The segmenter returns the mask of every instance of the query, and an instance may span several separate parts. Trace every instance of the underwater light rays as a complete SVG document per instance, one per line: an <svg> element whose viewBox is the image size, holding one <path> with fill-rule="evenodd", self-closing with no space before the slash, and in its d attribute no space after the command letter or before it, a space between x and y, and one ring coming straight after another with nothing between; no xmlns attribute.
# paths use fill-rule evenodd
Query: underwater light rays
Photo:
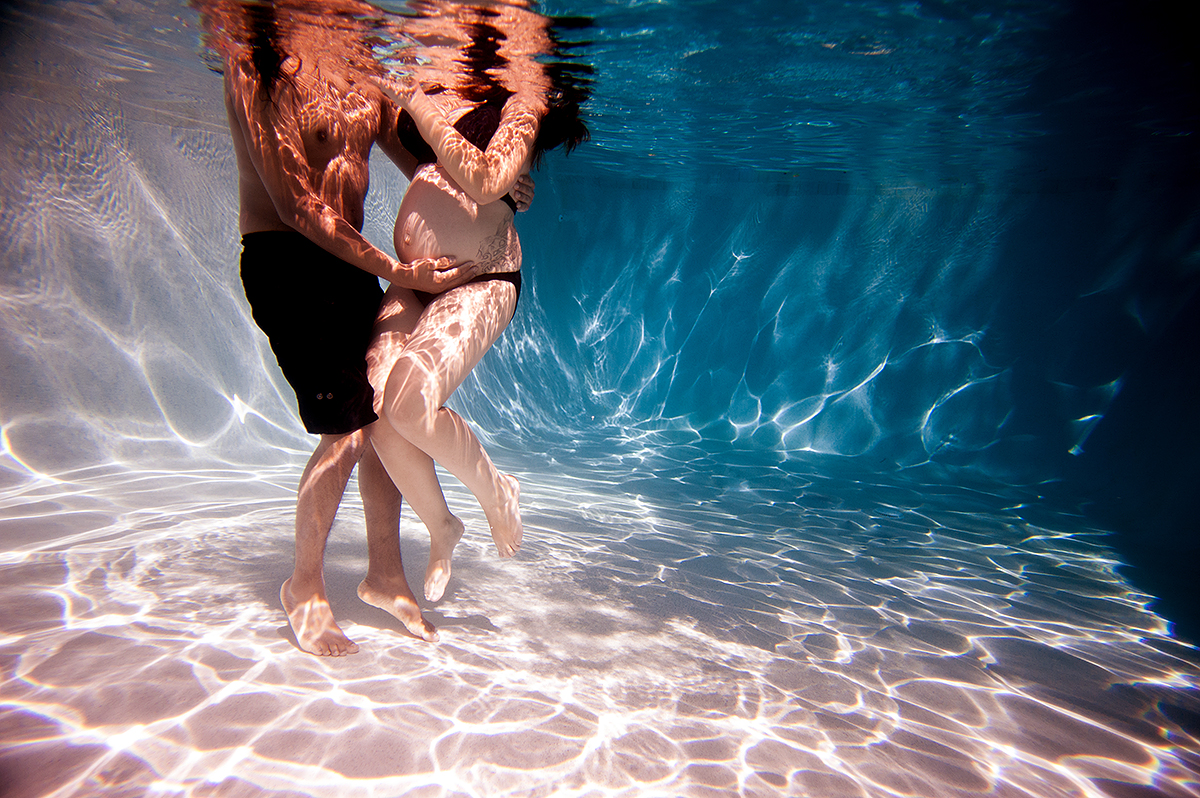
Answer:
<svg viewBox="0 0 1200 798"><path fill-rule="evenodd" d="M668 168L673 185L607 182L586 168L559 200L549 179L528 217L530 298L509 333L529 332L455 398L498 441L497 456L525 465L531 550L518 562L497 565L480 539L477 513L447 600L430 611L454 643L431 651L398 634L395 624L353 604L363 531L351 498L335 530L329 572L353 637L366 645L357 662L318 663L294 652L276 606L302 438L276 377L263 377L264 347L231 353L170 335L180 317L261 345L238 301L230 153L218 141L220 104L190 103L210 139L188 137L178 100L155 89L113 107L118 142L142 178L194 186L171 220L145 241L145 284L125 282L99 230L61 242L50 266L96 245L91 279L68 280L22 261L4 273L5 297L44 297L49 309L112 308L83 333L115 339L160 303L172 357L212 396L187 429L222 420L215 439L98 421L89 411L11 419L16 384L5 373L1 510L12 551L0 569L0 690L25 690L7 671L24 649L55 650L54 674L85 664L89 640L158 667L175 658L180 693L210 705L185 717L184 700L151 727L136 721L128 675L104 661L81 687L46 685L18 696L0 730L39 727L37 747L7 770L40 771L50 755L83 770L60 790L246 797L276 790L336 797L377 793L704 796L716 791L815 796L1117 796L1151 783L1165 796L1197 795L1197 741L1184 728L1196 711L1196 650L1171 643L1169 628L1115 570L1116 558L1076 513L1040 518L1039 501L1003 484L989 494L921 480L946 463L994 463L965 451L978 443L993 455L1010 431L1013 356L995 347L1006 286L996 278L1046 251L998 252L1018 234L998 235L1018 215L1048 211L997 177L1008 150L961 171L961 148L928 174L952 179L944 188L895 187L914 154L889 150L930 138L929 109L907 108L919 125L870 147L868 116L804 95L836 124L821 164L847 149L880 171L876 184L803 171L775 150L755 154L789 172L740 184L702 164ZM949 65L977 22L923 11L892 19L925 34L927 47L880 56L854 20L841 34L796 42L836 45L805 79L822 91L853 84L857 100L906 100L934 87L938 109L955 100L955 75L935 69L926 85L872 86L866 66ZM88 92L86 36L57 21L76 13L107 36L118 22L159 16L139 3L120 9L56 6L36 42L82 44L70 58L47 52L34 78L10 70L15 92L33 97L58 76ZM69 222L151 232L79 182L52 220L26 220L27 254ZM987 39L966 94L1000 97L1047 63ZM829 432L823 444L837 455L857 451L871 422L884 431L858 474L845 458L803 457L770 426L800 418ZM1083 378L1051 409L1022 407L1050 425L1106 413L1103 397ZM23 130L8 186L30 186L53 149ZM180 234L217 277L171 275ZM45 380L45 371L87 373L72 362L37 365L23 355L16 379ZM642 242L667 242L660 258L623 273L619 253L641 253ZM405 555L419 577L424 534L405 513ZM14 328L48 332L48 321L5 304ZM1055 10L1006 17L1008 42ZM847 17L837 2L807 8L814 27ZM620 10L616 19L665 18L671 3ZM20 712L28 699L66 719L41 726ZM155 74L113 65L126 95ZM77 462L55 462L50 449L95 442ZM88 748L109 730L120 742L106 759ZM646 140L632 125L616 146L638 154ZM88 350L97 364L125 362L112 345ZM75 128L53 107L42 114L51 132ZM870 471L918 462L934 465L879 478ZM81 694L110 689L111 715ZM1013 134L1009 124L970 135L974 142ZM925 448L965 429L968 446ZM160 213L129 183L137 213ZM579 325L599 303L608 327ZM188 417L166 390L152 403ZM689 56L687 69L703 69L716 49ZM956 423L922 425L935 405ZM682 100L691 71L661 96ZM479 729L505 732L489 754ZM744 141L711 156L742 158ZM674 343L689 330L689 350L674 358ZM566 252L575 259L564 269L545 256ZM853 398L838 399L885 362ZM218 96L207 74L196 97ZM88 115L112 107L81 97ZM441 740L435 764L424 741ZM83 151L69 168L95 165ZM970 101L972 130L985 121Z"/></svg>
<svg viewBox="0 0 1200 798"><path fill-rule="evenodd" d="M940 190L909 188L882 194L853 194L824 209L824 200L749 202L754 214L732 223L709 224L703 200L688 205L683 228L656 229L660 210L643 213L632 225L623 207L604 203L595 224L624 241L633 230L647 235L630 243L636 254L617 262L603 249L579 267L603 288L591 298L571 297L581 322L572 344L589 364L586 418L610 420L615 439L636 447L643 440L666 442L689 430L712 444L734 442L784 456L809 451L848 456L869 453L905 468L947 457L959 461L990 449L1007 435L1009 391L1001 367L990 366L980 341L987 324L945 331L952 314L929 314L930 293L961 292L965 284L943 282L942 276L989 269L978 261L996 257L997 239L978 237L1006 213L999 199L982 195L954 215L967 229L945 233L956 248L936 263L910 268L899 260L928 260L908 231L939 228L949 206ZM897 334L894 345L879 351L878 341L860 331L827 341L839 318L861 311ZM782 218L815 213L833 227L825 241L785 236L769 242L757 234L764 229L792 229ZM844 251L848 240L867 228L887 235L874 259L863 265ZM581 411L548 409L537 414L542 427L557 414L565 423L547 434L575 428L569 417ZM708 267L698 253L729 252L729 257ZM497 378L509 371L503 362L483 364ZM641 296L629 292L635 278L650 289ZM557 363L569 362L576 356L565 350L553 354ZM754 186L726 186L726 194L752 190ZM779 268L749 268L746 264L775 262ZM737 205L735 197L724 196L721 206ZM697 292L694 285L705 280L710 288ZM669 281L637 274L640 268ZM851 305L837 299L850 291ZM754 331L746 335L746 312Z"/></svg>

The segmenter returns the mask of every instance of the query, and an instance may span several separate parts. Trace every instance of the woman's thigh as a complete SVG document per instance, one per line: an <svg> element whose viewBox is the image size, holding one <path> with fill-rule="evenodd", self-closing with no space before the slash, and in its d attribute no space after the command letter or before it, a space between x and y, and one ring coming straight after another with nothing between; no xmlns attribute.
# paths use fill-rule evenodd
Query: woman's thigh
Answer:
<svg viewBox="0 0 1200 798"><path fill-rule="evenodd" d="M387 290L380 305L367 355L368 379L374 391L374 409L379 415L389 374L400 356L424 309L411 290L393 286Z"/></svg>
<svg viewBox="0 0 1200 798"><path fill-rule="evenodd" d="M478 363L508 325L517 299L516 287L505 281L491 280L464 285L439 295L424 310L402 346L391 378L388 382L389 400L397 393L419 391L424 402L434 411L442 405Z"/></svg>

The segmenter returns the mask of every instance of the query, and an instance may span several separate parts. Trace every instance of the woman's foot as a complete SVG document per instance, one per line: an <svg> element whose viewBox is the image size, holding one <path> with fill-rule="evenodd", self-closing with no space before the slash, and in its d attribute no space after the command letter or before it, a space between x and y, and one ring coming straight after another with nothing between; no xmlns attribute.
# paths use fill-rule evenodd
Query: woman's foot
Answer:
<svg viewBox="0 0 1200 798"><path fill-rule="evenodd" d="M366 603L386 611L402 623L408 631L417 637L430 642L435 642L439 639L436 629L423 617L411 591L401 577L399 582L393 582L380 586L370 583L369 577L361 582L357 590L358 596Z"/></svg>
<svg viewBox="0 0 1200 798"><path fill-rule="evenodd" d="M442 598L451 574L451 563L453 550L464 533L464 524L457 516L450 515L446 524L436 529L429 528L431 544L424 586L425 596L428 601L435 602Z"/></svg>
<svg viewBox="0 0 1200 798"><path fill-rule="evenodd" d="M498 507L489 512L485 512L493 539L501 557L512 557L519 550L523 535L523 529L519 506L520 484L514 476L500 473L500 490Z"/></svg>
<svg viewBox="0 0 1200 798"><path fill-rule="evenodd" d="M292 592L292 577L281 586L280 599L298 644L302 650L320 656L343 656L357 652L360 648L342 632L334 620L331 608L323 592L313 592L305 596L298 596Z"/></svg>

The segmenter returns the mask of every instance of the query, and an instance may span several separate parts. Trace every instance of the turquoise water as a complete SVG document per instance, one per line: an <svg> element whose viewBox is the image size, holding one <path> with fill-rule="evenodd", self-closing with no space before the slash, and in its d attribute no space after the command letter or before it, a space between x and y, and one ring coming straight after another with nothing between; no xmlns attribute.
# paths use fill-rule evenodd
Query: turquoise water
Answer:
<svg viewBox="0 0 1200 798"><path fill-rule="evenodd" d="M203 66L195 13L179 3L16 4L3 10L3 318L0 335L0 782L8 795L401 795L1198 796L1198 657L1146 552L1167 551L1183 569L1195 547L1185 501L1196 474L1192 310L1197 282L1196 98L1186 19L1114 3L547 3L545 12L593 16L587 59L597 68L591 142L539 172L535 206L519 220L528 277L517 319L453 401L521 481L528 542L513 562L494 558L479 509L449 477L446 492L469 528L445 599L425 609L443 642L426 646L353 596L366 564L361 505L350 490L330 540L327 577L335 613L363 651L341 662L320 661L294 648L276 597L290 569L294 485L310 448L265 341L249 317L238 280L234 167L216 77ZM404 183L382 159L373 165L367 234L385 248ZM401 530L407 567L419 583L427 550L422 528L406 511Z"/></svg>

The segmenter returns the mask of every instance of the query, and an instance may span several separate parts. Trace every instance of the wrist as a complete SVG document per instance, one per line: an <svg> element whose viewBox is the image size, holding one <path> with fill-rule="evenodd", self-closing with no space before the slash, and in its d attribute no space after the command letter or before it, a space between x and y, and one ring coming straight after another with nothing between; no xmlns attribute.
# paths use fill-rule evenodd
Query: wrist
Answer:
<svg viewBox="0 0 1200 798"><path fill-rule="evenodd" d="M411 268L404 262L389 257L390 275L389 282L393 284L398 284L405 288L411 275Z"/></svg>

